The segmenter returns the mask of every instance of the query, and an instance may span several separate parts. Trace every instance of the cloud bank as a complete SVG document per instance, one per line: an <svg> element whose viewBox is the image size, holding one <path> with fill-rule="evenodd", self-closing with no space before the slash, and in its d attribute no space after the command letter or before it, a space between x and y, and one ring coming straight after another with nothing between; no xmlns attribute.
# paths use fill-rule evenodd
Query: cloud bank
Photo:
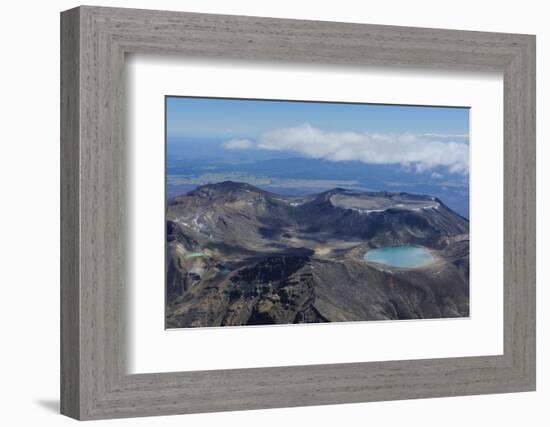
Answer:
<svg viewBox="0 0 550 427"><path fill-rule="evenodd" d="M255 142L248 140L232 140L225 143L224 147L228 149L249 149L253 148L276 151L295 151L311 158L333 161L359 161L369 164L399 164L405 167L414 167L419 173L438 167L446 167L450 173L468 174L469 170L469 148L468 144L433 134L417 135L407 133L403 134L388 134L324 131L306 123L302 125L294 127L275 129L262 133Z"/></svg>

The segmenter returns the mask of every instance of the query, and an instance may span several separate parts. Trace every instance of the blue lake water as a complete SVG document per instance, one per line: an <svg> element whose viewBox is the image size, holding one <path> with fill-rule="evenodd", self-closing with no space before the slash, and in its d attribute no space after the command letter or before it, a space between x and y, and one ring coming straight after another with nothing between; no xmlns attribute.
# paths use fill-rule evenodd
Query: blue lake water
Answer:
<svg viewBox="0 0 550 427"><path fill-rule="evenodd" d="M366 261L379 263L394 267L409 268L414 268L421 267L433 261L433 257L429 250L425 248L417 246L410 246L396 246L379 248L370 250L363 256Z"/></svg>

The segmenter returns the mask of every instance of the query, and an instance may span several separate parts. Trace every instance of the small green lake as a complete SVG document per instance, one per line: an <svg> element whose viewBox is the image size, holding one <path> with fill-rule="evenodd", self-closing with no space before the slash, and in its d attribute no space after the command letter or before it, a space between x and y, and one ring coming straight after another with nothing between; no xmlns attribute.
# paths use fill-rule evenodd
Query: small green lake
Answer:
<svg viewBox="0 0 550 427"><path fill-rule="evenodd" d="M423 247L417 246L403 245L405 246L392 246L379 248L370 250L364 255L364 259L369 262L373 262L395 267L406 268L416 268L424 266L435 260L429 250Z"/></svg>
<svg viewBox="0 0 550 427"><path fill-rule="evenodd" d="M186 259L198 257L201 257L205 255L203 252L193 252L188 254L187 253Z"/></svg>

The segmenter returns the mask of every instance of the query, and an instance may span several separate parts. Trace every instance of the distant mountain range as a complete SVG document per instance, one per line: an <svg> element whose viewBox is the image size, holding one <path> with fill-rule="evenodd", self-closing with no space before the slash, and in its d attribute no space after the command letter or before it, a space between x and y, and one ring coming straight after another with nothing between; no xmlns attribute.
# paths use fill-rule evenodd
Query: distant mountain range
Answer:
<svg viewBox="0 0 550 427"><path fill-rule="evenodd" d="M168 328L240 325L458 317L469 316L469 222L435 197L401 193L353 191L339 188L306 196L288 196L272 193L244 183L227 181L205 185L169 200L167 206L167 293L166 324ZM433 254L434 262L419 268L397 268L365 261L364 254L370 249L401 245L423 246Z"/></svg>

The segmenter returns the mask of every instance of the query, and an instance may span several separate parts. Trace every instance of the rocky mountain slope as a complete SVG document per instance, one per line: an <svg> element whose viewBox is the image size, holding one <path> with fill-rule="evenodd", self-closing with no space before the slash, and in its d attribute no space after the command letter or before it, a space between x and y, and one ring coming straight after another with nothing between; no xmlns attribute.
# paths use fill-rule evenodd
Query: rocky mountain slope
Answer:
<svg viewBox="0 0 550 427"><path fill-rule="evenodd" d="M402 193L369 193L338 189L304 197L291 197L267 192L247 184L227 181L203 186L186 194L169 200L167 210L167 311L166 324L168 328L258 324L272 324L370 320L430 318L468 316L469 309L469 223L436 198ZM367 262L363 256L369 249L403 244L423 246L431 251L435 261L421 268L405 269Z"/></svg>

